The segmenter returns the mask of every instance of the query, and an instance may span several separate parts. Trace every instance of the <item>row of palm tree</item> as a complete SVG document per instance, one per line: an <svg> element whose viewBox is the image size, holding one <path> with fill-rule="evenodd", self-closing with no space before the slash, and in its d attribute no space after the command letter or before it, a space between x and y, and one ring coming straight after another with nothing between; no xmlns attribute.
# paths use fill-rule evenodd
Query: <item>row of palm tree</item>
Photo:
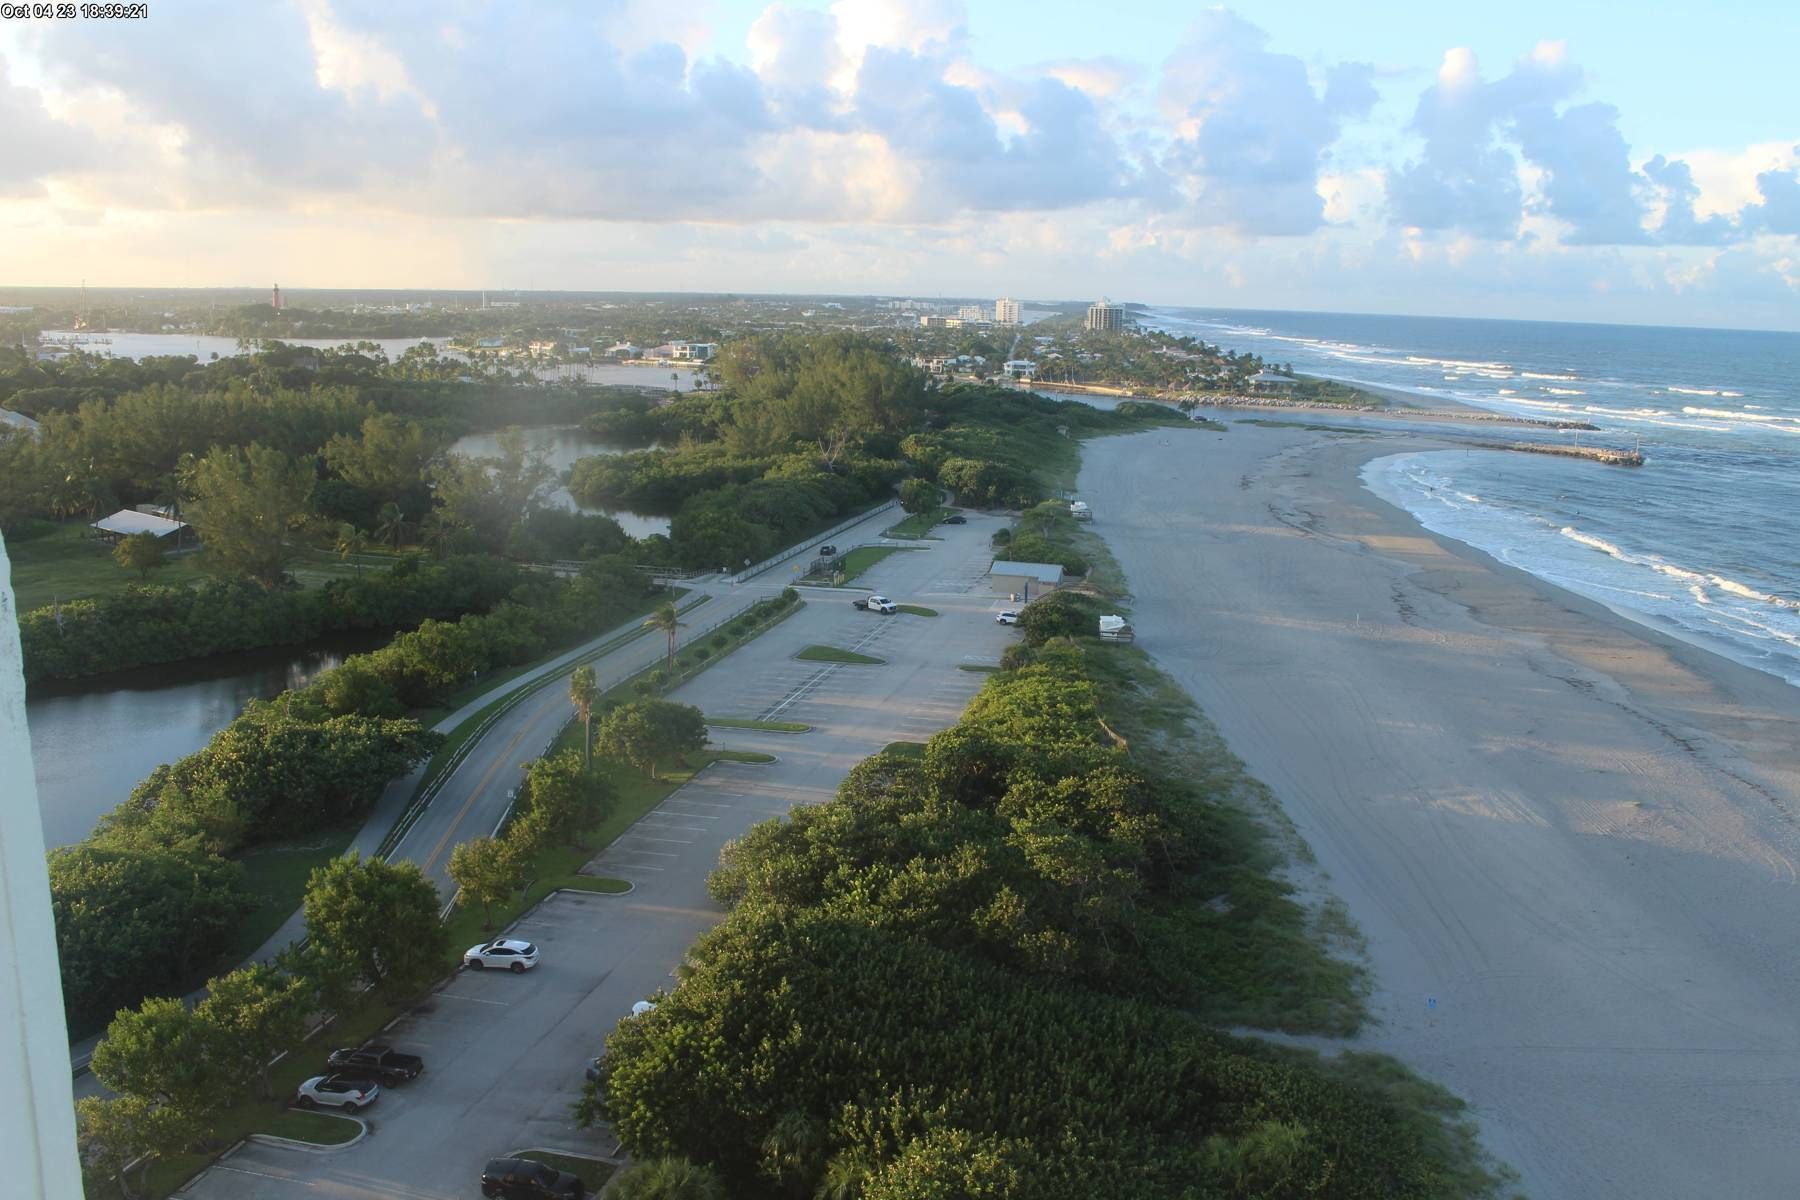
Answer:
<svg viewBox="0 0 1800 1200"><path fill-rule="evenodd" d="M584 763L591 766L592 732L592 718L601 693L594 668L590 665L581 665L572 673L570 683L570 700L584 726ZM679 619L674 603L664 603L642 622L645 627L664 632L667 640L665 662L666 669L672 666L677 644L679 630L686 626Z"/></svg>

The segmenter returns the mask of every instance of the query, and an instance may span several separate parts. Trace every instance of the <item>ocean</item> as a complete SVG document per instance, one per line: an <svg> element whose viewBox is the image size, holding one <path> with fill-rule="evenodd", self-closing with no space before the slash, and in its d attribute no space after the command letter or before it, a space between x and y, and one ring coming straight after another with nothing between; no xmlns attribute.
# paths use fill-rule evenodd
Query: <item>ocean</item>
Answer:
<svg viewBox="0 0 1800 1200"><path fill-rule="evenodd" d="M1600 603L1625 616L1800 685L1800 334L1535 322L1173 308L1151 310L1148 324L1293 366L1294 371L1522 416L1584 420L1600 432L1555 435L1555 439L1641 448L1648 462L1639 470L1544 456L1456 450L1392 455L1371 461L1362 474L1367 487L1431 529Z"/></svg>

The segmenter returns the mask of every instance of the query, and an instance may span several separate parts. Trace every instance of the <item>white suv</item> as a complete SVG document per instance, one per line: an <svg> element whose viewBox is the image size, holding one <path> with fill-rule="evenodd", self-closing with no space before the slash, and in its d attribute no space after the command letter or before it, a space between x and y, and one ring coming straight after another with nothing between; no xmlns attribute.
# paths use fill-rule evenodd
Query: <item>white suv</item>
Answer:
<svg viewBox="0 0 1800 1200"><path fill-rule="evenodd" d="M380 1094L379 1086L374 1081L343 1074L312 1077L299 1085L296 1103L304 1109L319 1105L339 1107L354 1112L373 1102Z"/></svg>
<svg viewBox="0 0 1800 1200"><path fill-rule="evenodd" d="M539 960L539 952L534 944L521 940L501 938L487 944L472 947L465 953L464 964L471 969L503 968L519 973L536 966Z"/></svg>

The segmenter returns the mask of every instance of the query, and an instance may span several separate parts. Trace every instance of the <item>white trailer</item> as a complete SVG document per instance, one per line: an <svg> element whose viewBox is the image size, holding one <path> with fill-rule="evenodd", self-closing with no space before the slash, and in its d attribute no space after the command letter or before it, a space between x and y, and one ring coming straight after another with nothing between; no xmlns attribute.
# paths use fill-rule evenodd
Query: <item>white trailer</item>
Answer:
<svg viewBox="0 0 1800 1200"><path fill-rule="evenodd" d="M1134 633L1131 626L1121 615L1101 615L1098 620L1098 636L1103 640L1122 642L1134 642Z"/></svg>

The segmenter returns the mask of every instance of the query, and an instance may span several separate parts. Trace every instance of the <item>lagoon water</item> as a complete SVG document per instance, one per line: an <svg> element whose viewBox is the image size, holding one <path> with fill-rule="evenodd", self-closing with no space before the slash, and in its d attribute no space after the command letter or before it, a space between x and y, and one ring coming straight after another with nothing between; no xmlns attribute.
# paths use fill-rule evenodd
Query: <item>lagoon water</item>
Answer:
<svg viewBox="0 0 1800 1200"><path fill-rule="evenodd" d="M1638 470L1572 460L1476 451L1445 451L1391 456L1371 462L1363 473L1367 486L1432 529L1611 607L1614 611L1800 684L1800 334L1529 322L1159 308L1150 323L1315 374L1521 416L1578 419L1597 425L1601 432L1556 437L1642 448L1648 463Z"/></svg>
<svg viewBox="0 0 1800 1200"><path fill-rule="evenodd" d="M72 345L90 354L136 359L164 356L192 356L202 362L247 353L249 348L234 338L207 335L56 330L43 332L45 342ZM694 368L615 362L548 365L533 371L543 380L656 388L678 391L694 390L701 380ZM413 347L430 341L443 357L461 360L464 356L448 348L444 339L416 338L364 339L296 339L282 339L288 345L324 349L353 345L363 341L373 341L392 362Z"/></svg>
<svg viewBox="0 0 1800 1200"><path fill-rule="evenodd" d="M625 448L601 441L576 426L547 426L523 429L529 451L543 454L561 481L579 458L624 453ZM565 486L560 483L546 496L547 502L581 512L612 516L630 537L641 538L657 534L667 535L670 527L669 517L634 513L624 510L590 508L578 505ZM474 457L493 457L499 454L498 433L467 435L449 446L449 452Z"/></svg>
<svg viewBox="0 0 1800 1200"><path fill-rule="evenodd" d="M86 684L34 687L26 706L45 842L51 848L70 844L86 836L99 818L128 798L131 790L157 767L201 748L253 699L271 697L306 682L341 662L346 653L373 648L386 640L379 635L362 635L300 650L285 648L251 654L217 656L204 662L136 669Z"/></svg>

